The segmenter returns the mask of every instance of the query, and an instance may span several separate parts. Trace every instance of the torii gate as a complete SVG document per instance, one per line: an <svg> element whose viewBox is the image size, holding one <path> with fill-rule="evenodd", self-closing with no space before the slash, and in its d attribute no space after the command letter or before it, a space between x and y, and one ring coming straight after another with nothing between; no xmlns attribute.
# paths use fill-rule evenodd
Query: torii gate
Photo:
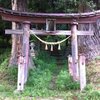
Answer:
<svg viewBox="0 0 100 100"><path fill-rule="evenodd" d="M86 83L86 80L85 73L83 77L84 80L82 80L82 74L79 75L79 66L80 65L81 69L80 67L81 70L83 66L85 71L85 66L84 61L81 60L85 57L82 58L82 55L80 58L80 63L79 65L78 63L78 48L77 39L77 35L93 35L93 31L90 30L86 31L81 31L77 30L77 25L80 24L88 23L90 24L96 22L97 19L100 19L100 10L92 12L86 13L73 13L69 14L61 13L37 13L21 12L10 10L2 8L0 8L0 15L1 15L3 20L12 22L16 22L23 23L23 29L21 30L6 30L5 33L8 34L23 34L24 41L23 42L24 56L26 57L20 56L20 62L22 63L17 66L19 67L18 74L18 82L17 89L19 90L23 90L24 88L24 83L26 82L27 78L28 62L29 56L29 46L30 28L30 24L33 23L46 23L47 25L47 29L45 30L30 30L33 32L37 35L71 35L72 53L72 60L73 74L75 81L80 75L80 82L81 90L85 87ZM55 24L56 21L57 25L59 23L71 24L71 31L55 30L55 25L54 26L53 31L48 31L48 22L51 20ZM21 69L20 70L20 65L23 68ZM84 72L80 72L80 73L84 73Z"/></svg>

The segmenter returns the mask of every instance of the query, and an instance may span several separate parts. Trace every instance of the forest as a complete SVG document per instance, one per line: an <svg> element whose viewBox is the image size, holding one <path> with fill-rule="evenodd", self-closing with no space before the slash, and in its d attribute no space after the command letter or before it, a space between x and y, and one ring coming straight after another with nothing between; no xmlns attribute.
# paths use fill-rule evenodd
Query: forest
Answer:
<svg viewBox="0 0 100 100"><path fill-rule="evenodd" d="M3 18L0 10L0 100L99 100L100 96L100 19L97 19L95 23L89 24L87 23L83 24L79 23L77 26L78 30L87 31L88 31L90 27L93 32L93 35L78 35L77 38L78 50L78 54L84 54L85 58L86 68L86 84L85 88L81 91L80 90L80 81L75 81L71 75L69 71L69 66L70 62L68 60L69 55L73 55L72 52L72 40L70 36L66 35L36 35L36 36L32 34L29 36L29 44L26 45L26 49L23 45L27 39L28 35L26 38L19 34L18 35L10 34L4 34L6 33L5 29L22 29L26 32L23 27L26 26L22 23L3 20ZM8 9L24 13L24 12L44 14L59 14L72 14L77 14L85 13L94 12L98 11L100 14L100 0L0 0L0 9L4 8L7 10ZM23 84L25 85L23 91L17 91L18 87L18 78L16 77L20 77L18 73L19 69L18 70L19 62L18 64L19 59L23 54L28 55L29 59L29 62L27 66L29 66L27 74L28 75L27 82ZM47 24L41 23L31 23L30 25L30 29L33 30L40 30L44 32L44 30L47 30ZM56 28L54 27L49 30L71 30L71 24L67 23L63 23L61 24L57 23ZM52 43L50 45L44 44L43 42L50 43ZM66 39L66 41L60 43L59 41L64 41L62 40ZM59 43L56 45L51 45L53 43ZM53 19L51 23L55 24ZM75 60L73 62L76 64ZM29 47L29 52L28 50Z"/></svg>

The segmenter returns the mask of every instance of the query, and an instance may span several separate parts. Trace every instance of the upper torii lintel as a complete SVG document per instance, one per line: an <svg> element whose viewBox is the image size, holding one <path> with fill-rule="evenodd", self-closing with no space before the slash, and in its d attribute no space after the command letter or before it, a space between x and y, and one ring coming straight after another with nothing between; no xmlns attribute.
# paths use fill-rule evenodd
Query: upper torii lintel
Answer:
<svg viewBox="0 0 100 100"><path fill-rule="evenodd" d="M3 20L10 21L19 22L23 22L28 21L34 23L46 23L46 19L50 18L51 19L56 19L56 23L72 23L73 21L74 20L75 20L79 23L92 23L96 21L98 19L100 19L100 10L94 11L95 12L80 13L67 13L69 14L63 13L36 13L26 12L22 12L11 10L6 9L4 8L0 8L0 15L1 15Z"/></svg>

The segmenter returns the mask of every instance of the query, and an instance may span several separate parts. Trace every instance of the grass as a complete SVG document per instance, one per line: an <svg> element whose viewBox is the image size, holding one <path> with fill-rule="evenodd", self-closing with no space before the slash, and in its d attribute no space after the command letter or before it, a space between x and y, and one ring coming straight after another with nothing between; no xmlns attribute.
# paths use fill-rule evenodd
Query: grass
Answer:
<svg viewBox="0 0 100 100"><path fill-rule="evenodd" d="M87 71L87 79L88 83L90 83L94 84L95 88L95 89L100 91L100 56L99 56L94 59L96 60L91 61L88 65L86 69Z"/></svg>
<svg viewBox="0 0 100 100"><path fill-rule="evenodd" d="M54 98L64 98L61 100L99 100L100 92L96 90L92 87L95 85L87 85L86 89L82 92L79 91L79 84L74 82L73 81L70 76L68 72L67 63L65 59L65 65L59 66L58 67L57 62L54 57L51 57L51 56L46 53L48 52L43 52L39 53L37 57L34 60L36 68L33 68L29 70L29 75L27 84L25 85L25 89L23 93L14 94L14 90L16 89L17 77L17 68L13 67L7 67L9 60L9 50L8 50L4 53L0 54L1 55L0 58L1 59L0 64L0 100L6 100L4 99L11 100L31 100L29 99L36 100L42 100L39 98L48 98L54 100Z"/></svg>

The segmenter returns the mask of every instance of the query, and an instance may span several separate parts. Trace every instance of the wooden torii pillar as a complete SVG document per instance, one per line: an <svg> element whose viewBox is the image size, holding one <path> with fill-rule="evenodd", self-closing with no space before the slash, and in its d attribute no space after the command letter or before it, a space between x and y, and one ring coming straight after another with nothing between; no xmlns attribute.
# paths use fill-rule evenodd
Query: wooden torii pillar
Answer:
<svg viewBox="0 0 100 100"><path fill-rule="evenodd" d="M77 31L78 33L77 27L78 23L74 21L73 22L71 28L71 33L72 37L71 41L72 51L72 62L73 74L74 81L75 79L76 81L79 80L79 72L78 59L78 48L77 35Z"/></svg>
<svg viewBox="0 0 100 100"><path fill-rule="evenodd" d="M29 34L30 27L30 23L28 22L24 22L23 25L23 41L22 48L22 52L18 60L18 74L17 89L19 91L23 91L24 87L24 85L27 81L28 74L28 70L29 56L29 42L30 32Z"/></svg>

